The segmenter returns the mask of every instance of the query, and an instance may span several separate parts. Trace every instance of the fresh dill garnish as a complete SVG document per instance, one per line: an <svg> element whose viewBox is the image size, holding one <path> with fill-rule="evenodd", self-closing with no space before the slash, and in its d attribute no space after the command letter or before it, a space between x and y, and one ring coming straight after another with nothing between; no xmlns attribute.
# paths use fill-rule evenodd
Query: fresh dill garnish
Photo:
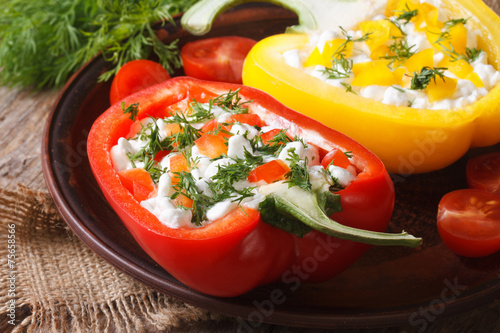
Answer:
<svg viewBox="0 0 500 333"><path fill-rule="evenodd" d="M397 20L400 21L404 21L405 24L409 23L412 18L418 15L418 9L410 10L410 9L407 3L404 11L401 11L401 14L397 15Z"/></svg>
<svg viewBox="0 0 500 333"><path fill-rule="evenodd" d="M139 110L139 103L135 103L128 105L130 106L125 107L125 102L121 102L121 110L122 110L124 114L130 114L129 119L132 119L130 120L135 121L137 117Z"/></svg>
<svg viewBox="0 0 500 333"><path fill-rule="evenodd" d="M416 90L422 90L426 88L433 79L436 83L436 77L440 78L444 81L445 79L444 72L447 68L434 67L432 68L428 66L424 66L420 71L414 72L411 82L411 89Z"/></svg>
<svg viewBox="0 0 500 333"><path fill-rule="evenodd" d="M367 33L359 38L354 39L348 34L346 30L340 27L342 33L346 39L335 51L332 56L332 66L324 68L324 74L328 75L328 79L336 79L349 78L352 71L353 61L349 59L346 59L346 54L347 48L349 43L353 43L366 41L371 33Z"/></svg>
<svg viewBox="0 0 500 333"><path fill-rule="evenodd" d="M221 95L209 101L210 105L214 105L219 107L226 111L230 112L234 114L248 113L248 108L244 105L253 102L253 100L243 101L239 94L240 88L234 91L229 90L229 92Z"/></svg>
<svg viewBox="0 0 500 333"><path fill-rule="evenodd" d="M206 220L206 214L208 209L216 203L213 197L204 194L197 188L196 181L191 173L184 171L174 172L173 175L178 179L178 183L171 185L174 192L170 197L173 200L182 195L192 200L193 200L192 209L192 222L199 227L203 221Z"/></svg>
<svg viewBox="0 0 500 333"><path fill-rule="evenodd" d="M478 59L478 58L482 51L482 49L472 48L466 48L465 51L465 60L466 60L470 63L471 63Z"/></svg>
<svg viewBox="0 0 500 333"><path fill-rule="evenodd" d="M147 144L134 154L127 152L127 156L131 162L133 167L136 167L136 162L140 162L144 163L144 169L149 173L154 182L158 181L160 177L165 171L156 164L155 158L158 153L159 152L170 148L170 144L160 139L159 128L154 118L152 124L142 128L138 136L140 140L147 138Z"/></svg>
<svg viewBox="0 0 500 333"><path fill-rule="evenodd" d="M414 45L409 46L407 40L403 38L393 38L395 41L389 47L390 56L389 54L379 57L382 59L386 59L391 60L390 65L397 61L401 63L405 61L418 52L412 49L416 46Z"/></svg>
<svg viewBox="0 0 500 333"><path fill-rule="evenodd" d="M353 90L352 85L344 82L339 83L345 88L347 89L344 91L357 95L357 93Z"/></svg>
<svg viewBox="0 0 500 333"><path fill-rule="evenodd" d="M406 92L403 88L395 86L396 85L392 85L391 87L399 92L403 93L407 93Z"/></svg>
<svg viewBox="0 0 500 333"><path fill-rule="evenodd" d="M287 130L286 129L282 129L275 135L264 144L258 144L262 142L260 136L255 136L250 142L253 149L258 152L269 155L278 156L279 154L288 142L294 141L286 134Z"/></svg>
<svg viewBox="0 0 500 333"><path fill-rule="evenodd" d="M288 179L284 182L288 183L289 187L296 186L308 191L311 190L312 186L309 173L307 168L308 162L308 158L300 159L299 155L296 153L294 148L288 150L288 156L286 160L290 162L289 166L291 170L284 176Z"/></svg>
<svg viewBox="0 0 500 333"><path fill-rule="evenodd" d="M180 130L168 136L165 140L169 142L171 147L180 150L193 145L195 140L202 136L201 130L196 128L192 126L186 115L181 112L176 112L173 116L164 119L164 122L168 124L176 124L180 126Z"/></svg>
<svg viewBox="0 0 500 333"><path fill-rule="evenodd" d="M352 158L353 156L353 152L351 151L345 151L344 154L347 158Z"/></svg>
<svg viewBox="0 0 500 333"><path fill-rule="evenodd" d="M39 1L25 0L3 0L0 16L0 84L10 86L33 87L38 89L62 86L72 74L101 51L106 60L111 62L111 70L103 75L101 79L108 79L125 63L134 59L147 58L150 54L155 53L163 67L170 71L181 66L179 51L176 41L167 45L161 41L157 32L151 26L154 22L167 21L173 22L172 15L183 12L197 0L133 0L116 1L98 0L94 1L80 0Z"/></svg>
<svg viewBox="0 0 500 333"><path fill-rule="evenodd" d="M444 25L446 29L448 29L455 26L459 24L461 24L465 25L469 18L465 19L466 18L460 18L458 19L451 19L445 22Z"/></svg>

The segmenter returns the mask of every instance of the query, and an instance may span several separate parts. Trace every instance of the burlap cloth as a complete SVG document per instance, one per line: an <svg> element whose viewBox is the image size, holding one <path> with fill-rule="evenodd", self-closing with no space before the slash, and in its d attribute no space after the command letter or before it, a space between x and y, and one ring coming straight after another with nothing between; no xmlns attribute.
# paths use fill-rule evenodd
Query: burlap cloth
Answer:
<svg viewBox="0 0 500 333"><path fill-rule="evenodd" d="M147 332L164 331L182 324L210 319L217 319L219 316L189 305L153 290L137 282L104 261L76 238L59 216L48 194L40 192L33 192L26 188L21 188L19 192L0 189L0 233L1 237L0 258L0 266L4 272L0 284L0 316L4 327L11 328L13 332L35 331L42 332L106 332L110 331L129 332ZM9 319L10 308L9 304L13 299L17 308L15 325L5 324ZM8 262L9 248L6 244L15 244L12 261ZM14 235L15 242L8 243L9 235Z"/></svg>

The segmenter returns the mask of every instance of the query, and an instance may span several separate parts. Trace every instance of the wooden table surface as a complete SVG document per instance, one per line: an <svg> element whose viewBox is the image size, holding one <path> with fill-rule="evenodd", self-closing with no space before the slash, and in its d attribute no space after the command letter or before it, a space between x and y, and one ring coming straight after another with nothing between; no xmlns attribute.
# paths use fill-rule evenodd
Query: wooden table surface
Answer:
<svg viewBox="0 0 500 333"><path fill-rule="evenodd" d="M16 191L19 183L33 190L47 191L42 174L41 159L41 144L43 128L48 115L59 94L58 90L38 92L0 87L0 188ZM500 332L500 300L492 304L486 304L482 307L457 315L439 318L428 327L427 332L459 332L465 327L463 323L476 323L473 329L468 331L479 332ZM233 331L236 324L234 320L229 318L220 322L203 322L198 325L181 327L174 329L175 332L222 331ZM263 332L317 332L319 330L295 329L270 325L264 325L256 331ZM500 13L500 2L496 0L485 0L497 13ZM401 332L408 328L401 327L375 330L377 332ZM364 332L364 330L337 330L341 332Z"/></svg>

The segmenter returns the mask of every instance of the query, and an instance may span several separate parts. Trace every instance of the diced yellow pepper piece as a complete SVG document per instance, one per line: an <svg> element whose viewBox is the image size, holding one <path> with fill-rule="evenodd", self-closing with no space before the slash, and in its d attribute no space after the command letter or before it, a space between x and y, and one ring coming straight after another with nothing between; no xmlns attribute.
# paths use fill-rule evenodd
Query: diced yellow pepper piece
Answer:
<svg viewBox="0 0 500 333"><path fill-rule="evenodd" d="M383 61L379 62L375 62L371 67L367 66L367 68L356 75L351 84L354 86L368 86L373 85L388 86L398 84L398 80L393 73L387 66Z"/></svg>
<svg viewBox="0 0 500 333"><path fill-rule="evenodd" d="M440 28L434 26L430 26L425 29L425 33L429 42L432 46L436 48L441 49L436 43L438 42L441 37L442 33Z"/></svg>
<svg viewBox="0 0 500 333"><path fill-rule="evenodd" d="M443 22L439 21L438 16L439 18L439 12L438 8L428 3L422 3L419 10L414 22L415 22L416 30L421 31L426 29L432 27L439 29L443 28L444 24Z"/></svg>
<svg viewBox="0 0 500 333"><path fill-rule="evenodd" d="M376 48L371 52L370 57L371 59L376 60L380 59L382 57L387 56L391 56L392 54L390 51L390 50L389 46L385 45L380 45L380 46Z"/></svg>
<svg viewBox="0 0 500 333"><path fill-rule="evenodd" d="M434 50L430 48L422 51L418 52L406 60L404 65L408 71L412 73L422 69L424 67L434 67Z"/></svg>
<svg viewBox="0 0 500 333"><path fill-rule="evenodd" d="M458 23L449 29L450 40L449 41L453 50L460 54L464 54L466 49L467 43L467 30L463 23Z"/></svg>
<svg viewBox="0 0 500 333"><path fill-rule="evenodd" d="M362 72L366 71L374 67L379 66L383 66L388 67L391 61L387 60L378 60L376 61L370 61L358 63L353 64L352 68L352 72L354 76L358 75Z"/></svg>
<svg viewBox="0 0 500 333"><path fill-rule="evenodd" d="M438 63L439 67L447 68L448 70L460 78L464 79L467 76L471 73L474 69L466 60L462 59L453 60L451 57L446 57L441 61Z"/></svg>
<svg viewBox="0 0 500 333"><path fill-rule="evenodd" d="M478 74L474 72L470 72L466 77L463 78L470 81L478 88L482 88L484 87L484 83L483 82L480 78Z"/></svg>
<svg viewBox="0 0 500 333"><path fill-rule="evenodd" d="M399 15L403 13L404 12L411 11L415 10L420 11L420 1L418 0L400 0L397 5L395 11L392 15Z"/></svg>
<svg viewBox="0 0 500 333"><path fill-rule="evenodd" d="M380 46L385 44L391 37L391 26L395 27L392 23L387 20L378 20L374 21L368 21L362 22L358 25L364 34L370 34L365 42L372 51L376 49Z"/></svg>
<svg viewBox="0 0 500 333"><path fill-rule="evenodd" d="M320 52L317 46L314 49L304 62L304 67L308 67L312 66L321 65L326 67L330 67L332 63L331 60L326 60Z"/></svg>
<svg viewBox="0 0 500 333"><path fill-rule="evenodd" d="M404 74L409 74L409 72L406 68L402 67L398 67L393 70L393 74L397 81L397 85L398 84L404 87L409 87L411 82L411 77L410 77ZM408 78L408 80L405 80L405 78Z"/></svg>
<svg viewBox="0 0 500 333"><path fill-rule="evenodd" d="M304 62L304 67L320 65L327 67L332 67L332 59L335 55L335 58L340 58L340 51L346 59L352 55L353 42L345 44L345 50L341 51L341 45L347 41L344 39L334 39L325 43L322 53L317 46L314 49Z"/></svg>
<svg viewBox="0 0 500 333"><path fill-rule="evenodd" d="M346 43L346 39L342 39L338 38L327 42L325 44L322 54L325 59L331 60L332 57L340 58L340 52L346 58L351 57L353 48L353 42ZM342 44L346 44L343 47Z"/></svg>
<svg viewBox="0 0 500 333"><path fill-rule="evenodd" d="M446 77L444 79L437 77L431 80L426 89L426 91L428 98L431 103L435 101L447 98L453 96L456 89L457 80L452 78Z"/></svg>

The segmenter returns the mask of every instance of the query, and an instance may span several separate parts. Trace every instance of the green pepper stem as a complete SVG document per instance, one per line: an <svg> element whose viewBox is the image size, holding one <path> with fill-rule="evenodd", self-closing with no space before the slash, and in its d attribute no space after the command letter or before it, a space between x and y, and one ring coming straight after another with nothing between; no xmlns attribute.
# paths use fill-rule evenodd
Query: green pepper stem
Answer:
<svg viewBox="0 0 500 333"><path fill-rule="evenodd" d="M298 25L287 28L287 32L299 32L331 30L335 30L339 31L340 26L346 29L350 29L358 23L365 20L370 16L384 13L387 2L386 0L375 1L371 0L201 0L186 11L181 20L181 23L185 30L194 35L203 35L210 31L213 22L216 17L223 12L232 7L249 2L265 2L281 6L297 14L299 23ZM369 10L363 10L363 8L369 8Z"/></svg>
<svg viewBox="0 0 500 333"><path fill-rule="evenodd" d="M232 7L249 2L257 2L254 0L201 0L186 11L181 19L181 23L185 30L194 35L203 35L209 32L215 18L220 14ZM298 15L299 23L296 29L301 30L305 28L313 30L317 28L316 20L309 7L307 1L295 0L256 0L259 2L267 2L281 6L294 12Z"/></svg>
<svg viewBox="0 0 500 333"><path fill-rule="evenodd" d="M341 224L329 218L319 206L316 195L311 192L302 189L296 186L290 188L281 186L275 186L266 194L272 196L275 201L276 208L279 213L291 215L303 223L320 232L333 237L374 245L388 245L412 247L416 247L422 244L422 239L413 236L403 231L399 234L383 233L349 227Z"/></svg>

